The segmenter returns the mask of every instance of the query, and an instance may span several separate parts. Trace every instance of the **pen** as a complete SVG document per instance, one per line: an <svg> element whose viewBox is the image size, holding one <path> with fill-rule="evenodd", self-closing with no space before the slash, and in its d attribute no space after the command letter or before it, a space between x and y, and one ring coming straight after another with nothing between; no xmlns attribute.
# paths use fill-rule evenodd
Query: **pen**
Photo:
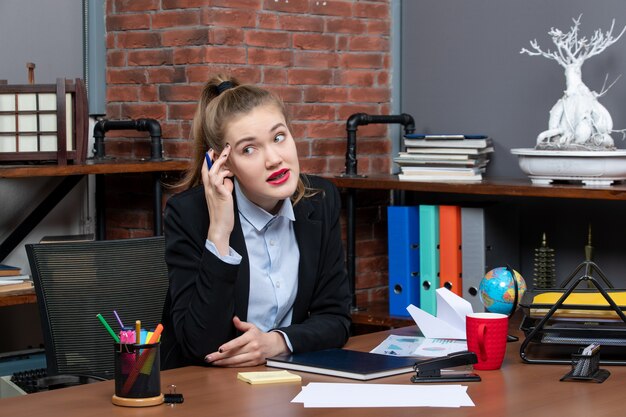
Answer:
<svg viewBox="0 0 626 417"><path fill-rule="evenodd" d="M210 169L211 169L212 165L212 162L210 157L209 156L208 152L205 153L205 157L207 164L207 168Z"/></svg>
<svg viewBox="0 0 626 417"><path fill-rule="evenodd" d="M136 320L135 325L135 343L138 345L142 344L141 343L141 322L140 320Z"/></svg>
<svg viewBox="0 0 626 417"><path fill-rule="evenodd" d="M119 343L120 341L119 337L118 337L100 313L99 312L96 316L100 321L105 328L113 338L116 343Z"/></svg>
<svg viewBox="0 0 626 417"><path fill-rule="evenodd" d="M113 313L119 324L122 329L124 328L124 326L117 312L115 311L117 310L113 310Z"/></svg>

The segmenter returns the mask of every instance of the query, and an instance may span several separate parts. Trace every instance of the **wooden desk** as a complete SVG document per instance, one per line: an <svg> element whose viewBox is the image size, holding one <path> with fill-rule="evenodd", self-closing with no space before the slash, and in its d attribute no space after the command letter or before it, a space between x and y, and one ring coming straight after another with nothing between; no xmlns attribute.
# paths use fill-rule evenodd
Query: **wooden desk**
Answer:
<svg viewBox="0 0 626 417"><path fill-rule="evenodd" d="M482 377L482 382L464 384L477 407L449 408L362 408L356 409L326 408L304 408L302 404L289 403L300 391L300 384L284 384L252 386L236 379L237 371L264 370L264 367L232 369L191 367L162 372L162 384L164 391L169 384L176 384L178 392L185 394L185 403L172 407L164 405L139 410L114 406L110 402L114 387L112 381L0 400L2 415L90 417L129 416L174 416L249 417L380 416L404 416L435 415L439 417L453 416L536 417L559 415L564 416L620 416L624 407L623 382L626 375L626 367L606 367L612 374L605 383L558 382L560 378L569 370L568 366L523 364L519 356L519 342L508 344L507 355L502 369L495 371L477 371ZM416 334L415 326L351 338L346 347L355 350L369 350L390 334ZM312 382L357 382L352 380L300 373L303 377L302 386ZM409 384L410 373L363 383Z"/></svg>

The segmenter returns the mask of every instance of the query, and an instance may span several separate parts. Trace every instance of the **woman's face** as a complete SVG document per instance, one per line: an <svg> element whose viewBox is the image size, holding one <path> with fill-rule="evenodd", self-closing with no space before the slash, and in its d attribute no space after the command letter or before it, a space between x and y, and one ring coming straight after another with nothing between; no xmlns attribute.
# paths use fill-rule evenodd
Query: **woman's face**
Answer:
<svg viewBox="0 0 626 417"><path fill-rule="evenodd" d="M295 142L287 126L285 118L279 108L275 105L267 104L255 108L249 113L236 117L227 124L225 130L225 142L231 146L231 151L227 162L227 166L238 180L242 190L248 199L270 213L275 213L280 207L279 202L293 195L297 187L300 171Z"/></svg>

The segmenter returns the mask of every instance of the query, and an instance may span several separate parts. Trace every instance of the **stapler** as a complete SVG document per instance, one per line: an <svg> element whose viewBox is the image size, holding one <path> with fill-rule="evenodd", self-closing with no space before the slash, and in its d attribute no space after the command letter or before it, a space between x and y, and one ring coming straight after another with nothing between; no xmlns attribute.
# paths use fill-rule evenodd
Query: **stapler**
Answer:
<svg viewBox="0 0 626 417"><path fill-rule="evenodd" d="M445 372L442 376L442 369L452 368L460 366L465 366L477 363L477 358L475 352L466 351L449 354L444 357L429 359L418 362L414 365L414 369L417 375L411 377L411 382L457 382L464 381L468 382L477 381L481 381L480 376L474 373L453 372L455 371Z"/></svg>

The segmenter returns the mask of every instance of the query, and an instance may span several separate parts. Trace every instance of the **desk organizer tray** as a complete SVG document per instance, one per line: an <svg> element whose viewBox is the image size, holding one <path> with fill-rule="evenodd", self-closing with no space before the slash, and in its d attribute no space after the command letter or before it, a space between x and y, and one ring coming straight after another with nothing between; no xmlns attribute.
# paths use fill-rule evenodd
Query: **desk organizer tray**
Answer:
<svg viewBox="0 0 626 417"><path fill-rule="evenodd" d="M598 266L592 262L588 261L582 263L564 283L563 287L544 290L528 290L519 304L524 314L520 329L526 334L520 348L520 356L527 363L571 364L571 355L577 353L580 347L595 343L602 345L602 364L615 365L626 365L626 300L626 289L615 289L602 273ZM591 275L595 273L600 277L606 289ZM573 281L574 275L584 269L585 274ZM582 282L590 284L590 288L578 288Z"/></svg>

